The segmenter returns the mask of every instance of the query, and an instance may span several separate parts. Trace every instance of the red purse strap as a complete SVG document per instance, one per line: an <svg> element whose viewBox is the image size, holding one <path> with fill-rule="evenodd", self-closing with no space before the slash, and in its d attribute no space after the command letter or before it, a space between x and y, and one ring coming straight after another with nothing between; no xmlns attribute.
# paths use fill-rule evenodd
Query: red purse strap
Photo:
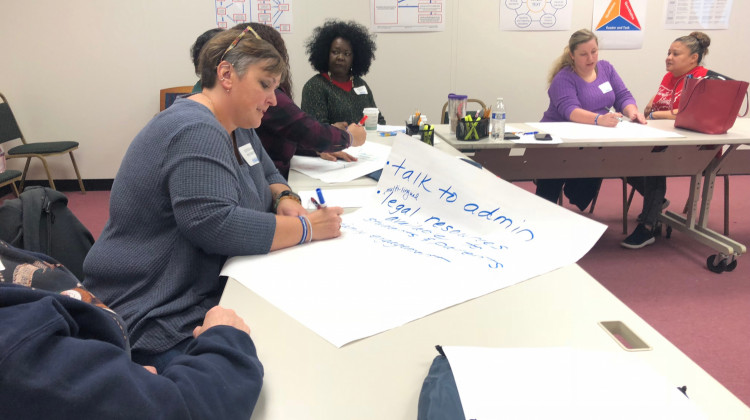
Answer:
<svg viewBox="0 0 750 420"><path fill-rule="evenodd" d="M672 88L670 104L670 112L673 116L677 114L675 113L674 109L675 93L676 87L680 84L681 80L683 84L682 92L684 92L687 86L687 85L689 78L686 78L687 74L685 75L684 75L675 83L673 88ZM702 78L698 80L700 84L700 81Z"/></svg>
<svg viewBox="0 0 750 420"><path fill-rule="evenodd" d="M740 116L738 113L738 117L745 117L748 113L748 111L750 107L750 97L747 91L745 93L745 105L746 105L744 113L743 112Z"/></svg>

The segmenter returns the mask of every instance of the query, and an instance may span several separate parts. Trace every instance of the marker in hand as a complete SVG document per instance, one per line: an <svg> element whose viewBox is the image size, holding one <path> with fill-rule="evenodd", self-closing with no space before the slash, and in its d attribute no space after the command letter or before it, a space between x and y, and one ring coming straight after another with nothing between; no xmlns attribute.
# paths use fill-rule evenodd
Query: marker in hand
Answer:
<svg viewBox="0 0 750 420"><path fill-rule="evenodd" d="M316 203L317 208L319 209L324 208L327 206L324 198L322 194L322 192L320 188L316 188L316 192L318 197L319 203ZM314 200L313 198L313 202L315 202Z"/></svg>
<svg viewBox="0 0 750 420"><path fill-rule="evenodd" d="M364 115L360 121L358 123L359 126L363 126L368 117L367 115Z"/></svg>

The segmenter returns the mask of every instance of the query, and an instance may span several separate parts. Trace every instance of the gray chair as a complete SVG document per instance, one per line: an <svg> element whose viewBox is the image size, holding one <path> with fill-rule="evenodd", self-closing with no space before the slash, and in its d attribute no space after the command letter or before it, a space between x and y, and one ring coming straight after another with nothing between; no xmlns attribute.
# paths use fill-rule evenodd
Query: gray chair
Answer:
<svg viewBox="0 0 750 420"><path fill-rule="evenodd" d="M62 154L69 154L77 177L80 189L84 193L86 193L73 153L79 146L79 142L69 141L39 142L30 143L26 140L19 127L8 102L5 96L0 92L0 98L2 101L0 104L0 144L20 139L22 144L13 147L6 151L6 156L8 159L19 158L26 158L25 166L21 178L20 190L23 190L25 181L32 158L38 158L42 163L46 172L51 189L55 189L55 185L48 166L46 158Z"/></svg>

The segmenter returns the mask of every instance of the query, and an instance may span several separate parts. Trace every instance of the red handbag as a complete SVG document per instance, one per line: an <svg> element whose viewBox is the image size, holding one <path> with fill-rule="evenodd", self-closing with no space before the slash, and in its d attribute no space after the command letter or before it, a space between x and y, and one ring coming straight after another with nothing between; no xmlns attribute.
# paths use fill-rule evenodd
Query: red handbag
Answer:
<svg viewBox="0 0 750 420"><path fill-rule="evenodd" d="M708 134L724 134L733 126L737 117L747 115L749 105L746 104L745 111L742 115L738 115L742 102L748 94L748 82L743 81L708 78L686 78L684 84L680 101L679 111L676 115L674 126Z"/></svg>

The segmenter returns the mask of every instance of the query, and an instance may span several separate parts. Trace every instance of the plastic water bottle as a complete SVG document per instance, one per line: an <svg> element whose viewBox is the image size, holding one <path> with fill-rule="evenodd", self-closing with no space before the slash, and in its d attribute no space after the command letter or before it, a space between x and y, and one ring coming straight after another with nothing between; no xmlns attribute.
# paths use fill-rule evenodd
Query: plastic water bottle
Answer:
<svg viewBox="0 0 750 420"><path fill-rule="evenodd" d="M494 139L504 139L506 115L505 109L502 97L499 97L495 106L493 109L491 120L491 137Z"/></svg>

